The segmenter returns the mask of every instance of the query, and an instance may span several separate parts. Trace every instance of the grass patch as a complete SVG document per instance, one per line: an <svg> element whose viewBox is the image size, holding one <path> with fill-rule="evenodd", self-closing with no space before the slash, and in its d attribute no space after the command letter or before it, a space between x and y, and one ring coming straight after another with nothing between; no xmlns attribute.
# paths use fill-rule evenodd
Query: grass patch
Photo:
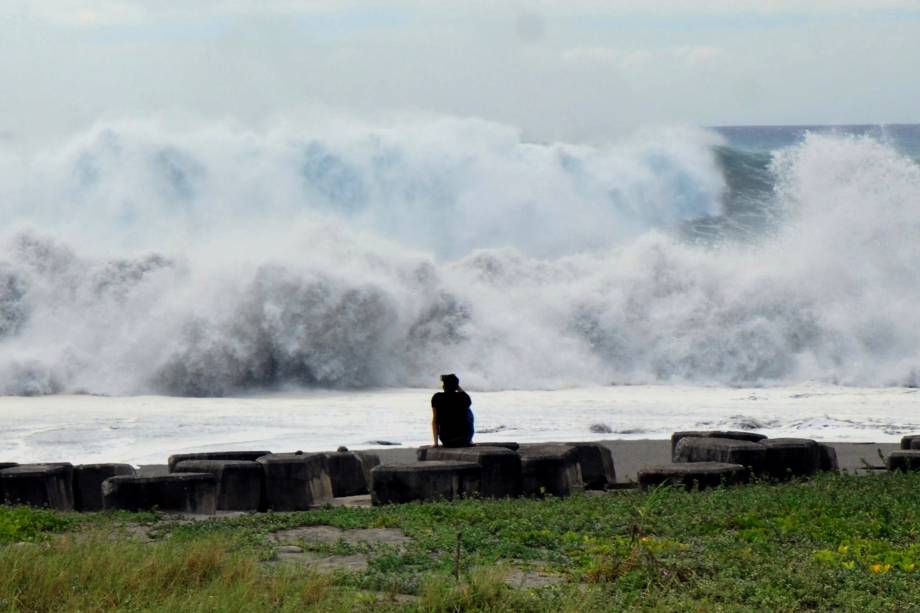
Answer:
<svg viewBox="0 0 920 613"><path fill-rule="evenodd" d="M193 611L345 610L353 604L358 595L334 589L330 578L283 568L265 573L256 561L217 538L146 545L135 542L113 540L108 533L93 532L79 537L69 536L43 543L0 549L0 610L27 611L101 611L134 610Z"/></svg>
<svg viewBox="0 0 920 613"><path fill-rule="evenodd" d="M483 501L397 505L373 509L339 508L287 514L263 514L177 525L161 521L156 525L161 538L152 546L112 536L115 527L129 521L157 522L158 516L74 515L0 507L0 527L16 521L16 533L2 542L38 540L35 544L0 546L0 568L15 570L0 574L0 610L287 610L292 607L322 610L526 611L565 610L748 611L899 611L920 610L920 473L864 476L826 475L810 481L695 492L664 488L649 492L625 491L566 499ZM360 552L369 558L369 570L322 577L299 568L260 564L273 556L268 533L308 525L330 525L342 528L398 527L414 540L405 546L342 543L312 548L330 553ZM508 568L533 565L564 578L561 584L532 589L514 589L502 579ZM415 602L377 601L367 591L413 594Z"/></svg>
<svg viewBox="0 0 920 613"><path fill-rule="evenodd" d="M25 507L13 507L0 505L0 545L14 542L31 541L43 536L49 532L62 531L74 524L74 518L69 515L57 513L50 511Z"/></svg>

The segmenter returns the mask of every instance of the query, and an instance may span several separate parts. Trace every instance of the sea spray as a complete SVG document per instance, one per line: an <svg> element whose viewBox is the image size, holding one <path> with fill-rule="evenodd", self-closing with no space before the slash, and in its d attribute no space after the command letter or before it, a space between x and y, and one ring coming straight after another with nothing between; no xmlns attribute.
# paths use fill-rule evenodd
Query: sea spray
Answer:
<svg viewBox="0 0 920 613"><path fill-rule="evenodd" d="M524 144L509 127L451 118L396 127L255 134L214 126L179 136L149 124L103 127L26 160L26 177L2 176L10 195L0 204L12 226L0 249L0 391L11 395L72 391L117 394L221 395L278 386L331 387L430 386L440 371L458 371L470 389L546 389L589 384L668 382L733 385L787 384L807 379L862 385L916 384L920 363L918 232L920 228L920 167L888 146L871 139L812 134L796 145L756 159L726 147L716 136L697 131L663 131L606 147ZM716 230L699 235L696 223Z"/></svg>

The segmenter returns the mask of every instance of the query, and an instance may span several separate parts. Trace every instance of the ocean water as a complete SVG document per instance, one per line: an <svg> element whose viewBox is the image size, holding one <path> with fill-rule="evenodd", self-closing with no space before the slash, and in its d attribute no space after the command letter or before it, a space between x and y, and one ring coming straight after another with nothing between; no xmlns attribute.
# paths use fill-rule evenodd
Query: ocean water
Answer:
<svg viewBox="0 0 920 613"><path fill-rule="evenodd" d="M472 392L546 394L546 411L575 410L559 399L583 389L697 389L719 394L745 389L793 389L800 384L909 393L920 379L920 126L661 128L639 130L612 143L528 143L514 126L457 117L403 116L378 122L332 119L256 131L222 122L186 125L150 120L111 122L36 148L0 140L0 395L53 397L64 412L89 414L107 396L124 397L129 412L154 410L135 398L246 397L312 398L334 393L351 397L435 386L440 372L457 372ZM23 404L11 398L0 403L5 417ZM18 436L5 424L0 432L9 441Z"/></svg>
<svg viewBox="0 0 920 613"><path fill-rule="evenodd" d="M342 445L352 449L411 447L430 443L430 389L390 389L366 391L322 391L258 394L220 398L199 398L152 396L114 397L72 396L0 397L0 411L5 417L0 438L0 458L21 462L68 461L77 463L126 462L134 464L163 464L170 454L231 449L284 451L331 451ZM772 437L805 437L824 441L897 442L902 435L919 433L918 390L901 388L855 388L809 383L795 386L760 388L740 388L675 385L587 387L547 391L472 392L478 442L501 441L531 442L620 439L668 439L674 430L725 429L756 431Z"/></svg>

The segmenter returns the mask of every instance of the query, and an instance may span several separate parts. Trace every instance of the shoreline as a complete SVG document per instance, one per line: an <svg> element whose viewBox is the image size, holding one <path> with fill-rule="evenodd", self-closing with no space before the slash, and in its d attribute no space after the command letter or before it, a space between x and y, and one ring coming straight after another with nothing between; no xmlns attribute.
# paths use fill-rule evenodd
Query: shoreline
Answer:
<svg viewBox="0 0 920 613"><path fill-rule="evenodd" d="M161 463L171 454L236 449L315 452L343 447L384 451L392 448L374 443L387 440L407 449L430 443L430 389L390 389L359 392L321 392L221 398L52 396L48 397L0 397L0 461L37 462L69 461L75 463L127 462L136 465ZM580 388L552 391L477 392L473 397L478 442L503 441L534 443L557 441L666 440L676 430L730 430L757 431L771 438L809 438L822 442L897 443L903 435L920 433L920 390L903 388L851 388L813 384L774 388L712 388L696 386L632 386Z"/></svg>

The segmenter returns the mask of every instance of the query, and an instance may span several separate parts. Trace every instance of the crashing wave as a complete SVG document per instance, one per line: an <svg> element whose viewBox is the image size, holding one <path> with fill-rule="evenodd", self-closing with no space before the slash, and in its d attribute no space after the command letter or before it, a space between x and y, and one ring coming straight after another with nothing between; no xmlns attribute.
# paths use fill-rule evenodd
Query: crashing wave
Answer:
<svg viewBox="0 0 920 613"><path fill-rule="evenodd" d="M474 121L444 120L394 128L261 136L211 128L178 136L141 126L102 128L29 159L30 174L18 178L0 166L0 184L16 184L0 207L11 224L41 229L12 230L0 244L0 392L219 395L281 385L340 388L431 385L441 371L458 371L472 389L545 389L584 384L671 382L766 386L810 379L858 385L915 384L920 367L920 268L920 167L874 139L817 134L768 157L733 152L711 135L690 131L652 134L610 147L526 144L508 127Z"/></svg>

